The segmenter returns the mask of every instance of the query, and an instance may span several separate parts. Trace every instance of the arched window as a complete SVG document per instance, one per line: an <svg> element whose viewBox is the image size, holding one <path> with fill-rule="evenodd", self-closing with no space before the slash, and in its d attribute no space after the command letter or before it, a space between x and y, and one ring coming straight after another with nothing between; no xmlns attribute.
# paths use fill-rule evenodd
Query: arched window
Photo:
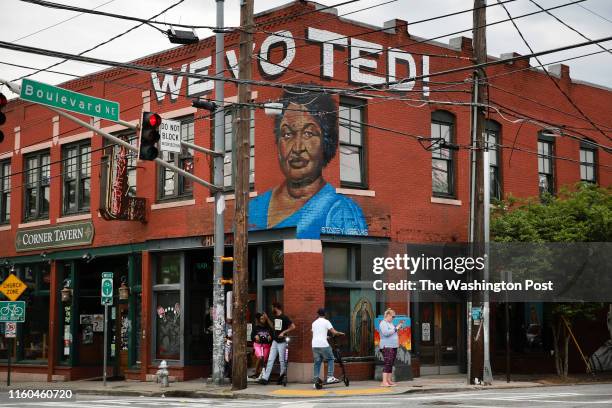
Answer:
<svg viewBox="0 0 612 408"><path fill-rule="evenodd" d="M443 197L454 197L455 193L454 183L455 155L454 151L450 149L437 147L432 150L432 191L434 196ZM431 121L431 135L432 141L440 140L449 143L453 143L455 138L455 116L449 112L440 110L432 112Z"/></svg>
<svg viewBox="0 0 612 408"><path fill-rule="evenodd" d="M539 184L540 196L546 193L554 195L555 191L554 166L553 158L554 156L554 136L551 136L541 131L538 136L538 162Z"/></svg>
<svg viewBox="0 0 612 408"><path fill-rule="evenodd" d="M485 125L485 140L487 144L489 153L490 179L490 190L491 198L500 199L502 198L501 168L501 160L498 145L500 144L501 126L498 122L490 120L486 120Z"/></svg>

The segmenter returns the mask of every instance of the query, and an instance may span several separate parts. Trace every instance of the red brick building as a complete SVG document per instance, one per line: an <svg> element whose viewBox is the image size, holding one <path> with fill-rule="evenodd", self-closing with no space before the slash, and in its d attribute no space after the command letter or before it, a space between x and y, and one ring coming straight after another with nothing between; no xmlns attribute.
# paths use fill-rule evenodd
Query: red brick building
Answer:
<svg viewBox="0 0 612 408"><path fill-rule="evenodd" d="M115 287L128 286L128 299L116 299L113 310L110 353L112 374L145 380L163 359L169 361L171 374L185 380L209 374L212 343L208 313L212 300L213 197L209 191L155 165L129 156L127 195L144 199L145 222L123 220L105 216L119 152L97 135L35 104L12 100L6 110L5 139L0 145L0 274L3 279L12 269L29 287L23 298L28 301L27 321L19 327L15 370L41 380L97 377L101 370L102 342L99 293L101 272L114 271ZM330 92L338 108L340 141L336 153L323 168L323 179L333 187L330 194L348 206L356 205L367 227L354 234L330 225L316 237L300 235L298 226L259 228L249 235L249 312L267 309L272 300L280 300L297 327L290 351L289 380L308 380L311 368L310 325L318 308L325 305L336 328L349 333L345 346L353 379L372 377L374 350L361 328L388 306L412 317L413 346L412 364L415 374L460 371L465 363L465 305L425 303L412 310L406 293L395 298L373 291L368 254L381 244L401 247L407 243L466 241L469 210L469 161L471 70L465 71L402 84L394 91L379 92L366 87L352 95ZM487 132L491 141L492 191L499 197L535 197L543 190L555 191L582 180L611 185L610 156L598 145L610 142L574 109L552 82L556 82L604 133L612 128L609 112L612 93L604 87L571 79L567 65L550 66L551 79L524 60L487 67L489 100ZM254 80L350 89L471 65L471 39L461 37L442 43L415 37L403 20L390 20L382 29L337 16L333 9L317 11L316 3L298 2L257 15L253 66ZM182 138L213 150L213 122L207 113L191 107L192 97L215 98L211 80L118 69L109 69L61 84L66 89L120 102L122 119L136 124L145 110L181 121ZM275 116L266 115L261 105L283 98L283 89L262 84L252 86L252 193L253 201L284 182L275 133ZM136 64L213 75L215 42L213 37L136 60ZM226 82L226 254L232 254L232 133L237 84ZM212 181L212 160L204 154L183 149L181 153L162 156L204 179ZM227 78L236 78L239 32L226 35ZM136 133L109 121L85 118L101 129L136 143ZM459 145L460 149L424 149L417 136ZM8 342L0 336L0 369L5 370ZM357 321L357 304L367 310ZM517 319L529 312L517 311Z"/></svg>

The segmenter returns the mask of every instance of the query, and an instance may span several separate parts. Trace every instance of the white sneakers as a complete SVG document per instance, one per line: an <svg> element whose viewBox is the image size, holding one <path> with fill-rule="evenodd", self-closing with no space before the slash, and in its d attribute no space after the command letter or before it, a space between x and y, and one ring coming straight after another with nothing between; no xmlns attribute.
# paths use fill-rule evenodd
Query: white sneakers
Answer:
<svg viewBox="0 0 612 408"><path fill-rule="evenodd" d="M339 382L341 380L339 380L333 376L329 377L328 377L326 381L328 384L333 383Z"/></svg>

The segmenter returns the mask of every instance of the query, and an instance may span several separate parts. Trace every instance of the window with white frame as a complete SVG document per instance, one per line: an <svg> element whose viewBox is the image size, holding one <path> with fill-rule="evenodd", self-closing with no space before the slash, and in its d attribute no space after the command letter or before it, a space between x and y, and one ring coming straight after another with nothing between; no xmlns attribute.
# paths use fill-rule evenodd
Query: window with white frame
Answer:
<svg viewBox="0 0 612 408"><path fill-rule="evenodd" d="M224 188L227 190L233 190L235 181L234 179L236 166L234 143L235 133L237 130L236 120L239 114L239 110L230 108L225 110L225 144L224 167ZM250 157L249 184L253 187L255 176L255 159L254 150L255 122L254 109L251 109L250 130Z"/></svg>
<svg viewBox="0 0 612 408"><path fill-rule="evenodd" d="M158 195L160 200L188 198L192 196L193 192L193 181L182 176L169 169L159 166L159 176ZM166 152L161 152L161 159L170 163L190 173L193 173L194 165L194 154L193 150L183 146L180 153ZM193 143L194 139L194 116L190 116L178 119L181 123L181 140Z"/></svg>
<svg viewBox="0 0 612 408"><path fill-rule="evenodd" d="M31 220L48 218L49 214L50 184L50 155L48 150L30 154L24 157L25 168L24 175L24 220Z"/></svg>
<svg viewBox="0 0 612 408"><path fill-rule="evenodd" d="M455 153L450 148L437 147L432 150L432 191L434 196L441 197L454 197L455 193L454 184ZM454 143L454 126L455 121L454 116L450 112L442 111L433 111L431 118L431 138L438 141L439 144L446 143Z"/></svg>
<svg viewBox="0 0 612 408"><path fill-rule="evenodd" d="M553 195L555 192L554 167L553 161L554 151L554 143L551 137L540 135L538 139L538 162L539 186L540 196L547 194Z"/></svg>
<svg viewBox="0 0 612 408"><path fill-rule="evenodd" d="M587 140L580 143L580 173L581 181L592 183L597 183L597 173L596 169L597 159L597 149L595 145L589 141Z"/></svg>
<svg viewBox="0 0 612 408"><path fill-rule="evenodd" d="M487 119L485 129L485 135L487 143L489 156L490 176L490 194L492 199L500 200L502 197L501 178L500 167L500 156L498 146L500 143L501 126L496 122L488 120Z"/></svg>
<svg viewBox="0 0 612 408"><path fill-rule="evenodd" d="M62 178L63 188L62 190L63 214L71 214L89 211L90 205L91 173L91 151L90 140L82 141L62 147Z"/></svg>
<svg viewBox="0 0 612 408"><path fill-rule="evenodd" d="M10 213L11 191L11 160L5 160L0 162L0 224L10 223Z"/></svg>
<svg viewBox="0 0 612 408"><path fill-rule="evenodd" d="M340 169L340 181L342 186L351 187L365 187L366 183L365 177L364 152L364 102L343 98L340 100L339 115L339 127L338 131L339 135Z"/></svg>

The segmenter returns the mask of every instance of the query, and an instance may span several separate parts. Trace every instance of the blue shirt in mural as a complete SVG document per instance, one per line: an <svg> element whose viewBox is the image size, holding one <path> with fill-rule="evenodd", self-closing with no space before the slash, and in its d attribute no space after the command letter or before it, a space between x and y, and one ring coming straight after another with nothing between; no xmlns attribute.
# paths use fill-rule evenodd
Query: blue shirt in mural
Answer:
<svg viewBox="0 0 612 408"><path fill-rule="evenodd" d="M303 205L300 209L271 228L296 227L296 238L318 239L321 234L359 235L368 235L367 225L362 211L358 204L349 198L336 193L335 189L331 184L327 184ZM249 201L249 220L250 230L263 230L268 229L268 211L272 193L272 189L261 195Z"/></svg>

